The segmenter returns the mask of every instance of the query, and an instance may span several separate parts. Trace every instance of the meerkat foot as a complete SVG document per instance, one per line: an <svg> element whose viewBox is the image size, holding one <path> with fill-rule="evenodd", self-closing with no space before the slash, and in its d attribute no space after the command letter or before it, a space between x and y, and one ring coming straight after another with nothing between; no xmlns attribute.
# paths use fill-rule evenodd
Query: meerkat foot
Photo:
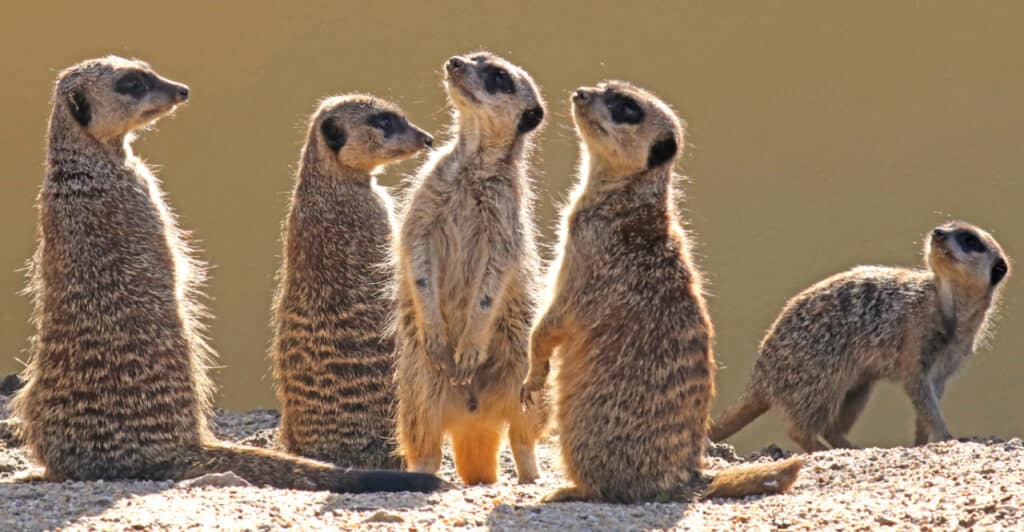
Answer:
<svg viewBox="0 0 1024 532"><path fill-rule="evenodd" d="M572 502L577 501L579 502L592 500L596 497L575 486L561 488L549 493L542 498L540 502L548 503Z"/></svg>
<svg viewBox="0 0 1024 532"><path fill-rule="evenodd" d="M858 449L858 447L851 442L844 434L828 433L825 436L825 440L835 449Z"/></svg>
<svg viewBox="0 0 1024 532"><path fill-rule="evenodd" d="M512 443L511 448L517 472L517 476L519 484L530 484L535 482L540 476L538 467L536 461L534 445L529 443Z"/></svg>
<svg viewBox="0 0 1024 532"><path fill-rule="evenodd" d="M12 483L27 483L50 482L59 482L65 480L51 475L45 470L35 468L16 473L10 479Z"/></svg>
<svg viewBox="0 0 1024 532"><path fill-rule="evenodd" d="M810 453L829 450L826 446L822 444L817 435L812 433L806 432L794 426L790 428L789 433L790 438L802 448L805 452Z"/></svg>

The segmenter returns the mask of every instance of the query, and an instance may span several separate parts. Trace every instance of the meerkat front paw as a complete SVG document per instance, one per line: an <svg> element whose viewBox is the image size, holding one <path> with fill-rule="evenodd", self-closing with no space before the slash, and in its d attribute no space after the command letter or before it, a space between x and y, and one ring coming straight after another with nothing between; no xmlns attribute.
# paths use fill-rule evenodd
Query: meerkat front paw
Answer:
<svg viewBox="0 0 1024 532"><path fill-rule="evenodd" d="M533 394L540 391L543 387L550 370L550 362L546 361L543 365L538 368L531 365L528 375L522 386L520 396L520 401L523 408L528 408L534 404Z"/></svg>
<svg viewBox="0 0 1024 532"><path fill-rule="evenodd" d="M454 363L454 372L449 374L453 385L465 385L471 380L476 370L479 366L486 358L486 350L477 342L469 341L464 339L456 349L453 357Z"/></svg>
<svg viewBox="0 0 1024 532"><path fill-rule="evenodd" d="M427 333L423 335L422 340L425 352L432 363L435 369L444 375L450 375L455 371L454 360L454 354L448 343L440 334Z"/></svg>

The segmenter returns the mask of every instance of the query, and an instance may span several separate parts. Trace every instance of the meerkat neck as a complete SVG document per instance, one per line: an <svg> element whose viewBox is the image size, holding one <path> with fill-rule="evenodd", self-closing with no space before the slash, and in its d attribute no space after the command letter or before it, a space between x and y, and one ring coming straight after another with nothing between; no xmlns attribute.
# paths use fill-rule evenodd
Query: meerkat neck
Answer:
<svg viewBox="0 0 1024 532"><path fill-rule="evenodd" d="M935 276L935 284L938 295L939 305L943 320L948 326L954 328L955 332L961 332L975 328L980 325L991 302L991 291L980 294L976 291L969 290L940 276Z"/></svg>
<svg viewBox="0 0 1024 532"><path fill-rule="evenodd" d="M498 163L515 164L523 159L522 155L526 147L526 136L518 134L513 131L504 131L504 128L492 128L484 119L468 113L458 115L458 130L455 151L466 156L477 159L486 164L494 164Z"/></svg>
<svg viewBox="0 0 1024 532"><path fill-rule="evenodd" d="M642 203L656 205L667 209L671 202L671 188L669 184L669 170L664 167L645 170L631 175L618 170L607 162L597 157L590 156L587 161L585 177L580 198L583 205L600 203L609 195L628 190L632 197Z"/></svg>
<svg viewBox="0 0 1024 532"><path fill-rule="evenodd" d="M97 140L83 132L56 108L51 117L48 141L48 160L51 168L58 167L65 170L74 171L94 177L109 175L109 171L122 166L132 155L130 147L124 136L113 139L108 143ZM105 168L104 162L110 167Z"/></svg>

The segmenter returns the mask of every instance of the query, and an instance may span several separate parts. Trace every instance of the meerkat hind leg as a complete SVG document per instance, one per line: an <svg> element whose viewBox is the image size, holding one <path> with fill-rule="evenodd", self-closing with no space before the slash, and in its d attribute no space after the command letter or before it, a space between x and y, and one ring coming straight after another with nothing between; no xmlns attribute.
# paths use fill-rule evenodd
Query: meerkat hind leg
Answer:
<svg viewBox="0 0 1024 532"><path fill-rule="evenodd" d="M520 484L532 483L540 477L536 459L535 448L540 435L540 423L534 419L532 410L537 406L533 406L513 419L509 426L508 433L510 446L516 467L518 480Z"/></svg>
<svg viewBox="0 0 1024 532"><path fill-rule="evenodd" d="M817 434L808 432L794 424L790 426L788 433L791 439L801 447L805 452L810 453L828 450L826 446L820 442Z"/></svg>
<svg viewBox="0 0 1024 532"><path fill-rule="evenodd" d="M416 419L416 413L399 412L397 423L401 426L398 432L399 452L403 457L408 471L422 473L436 474L441 467L444 433L439 423L433 422L424 423L425 419ZM434 416L426 416L432 419Z"/></svg>
<svg viewBox="0 0 1024 532"><path fill-rule="evenodd" d="M847 393L840 408L838 416L824 435L825 439L833 448L844 448L853 449L857 448L846 436L866 406L872 387L872 383L864 383L855 387Z"/></svg>
<svg viewBox="0 0 1024 532"><path fill-rule="evenodd" d="M572 502L576 501L580 502L589 501L596 499L594 495L577 486L570 486L560 488L544 496L540 502L547 503Z"/></svg>
<svg viewBox="0 0 1024 532"><path fill-rule="evenodd" d="M457 473L464 483L468 485L496 483L498 479L498 456L500 451L501 437L500 432L490 427L473 424L461 427L452 433L453 453Z"/></svg>

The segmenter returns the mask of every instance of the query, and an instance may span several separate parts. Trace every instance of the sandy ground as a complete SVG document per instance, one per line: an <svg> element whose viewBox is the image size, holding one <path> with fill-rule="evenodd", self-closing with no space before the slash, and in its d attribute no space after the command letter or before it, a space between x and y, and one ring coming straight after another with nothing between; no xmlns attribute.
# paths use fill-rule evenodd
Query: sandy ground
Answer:
<svg viewBox="0 0 1024 532"><path fill-rule="evenodd" d="M383 494L339 495L323 492L303 492L234 485L229 478L222 487L190 487L172 482L11 483L11 475L30 467L22 452L0 426L0 530L110 530L195 528L240 530L315 529L365 529L430 530L434 529L621 530L658 529L741 530L871 530L1024 529L1024 443L1018 437L1008 441L989 439L934 444L917 448L842 450L810 455L798 484L787 494L727 501L715 500L689 504L654 504L626 505L579 503L540 505L539 497L565 482L557 467L557 440L544 441L538 453L545 473L539 484L518 486L509 452L502 454L502 481L496 485L454 489L436 494ZM239 440L276 425L277 413L263 410L244 414L218 413L218 432L224 439ZM708 462L713 470L737 460L727 445L713 448ZM449 458L440 475L455 481ZM756 454L781 455L771 448ZM7 417L0 398L0 419Z"/></svg>

